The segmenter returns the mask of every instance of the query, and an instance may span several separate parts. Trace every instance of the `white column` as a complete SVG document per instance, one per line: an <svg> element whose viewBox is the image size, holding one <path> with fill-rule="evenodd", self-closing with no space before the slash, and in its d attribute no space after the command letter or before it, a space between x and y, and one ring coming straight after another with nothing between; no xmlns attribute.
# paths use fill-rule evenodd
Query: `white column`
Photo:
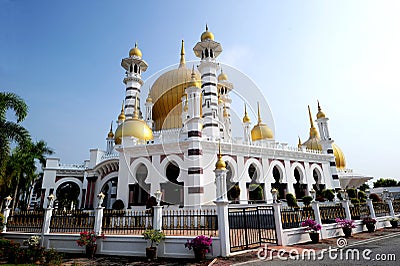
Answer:
<svg viewBox="0 0 400 266"><path fill-rule="evenodd" d="M376 218L376 215L374 210L373 203L371 199L367 199L366 201L368 206L370 210L370 214L371 218Z"/></svg>
<svg viewBox="0 0 400 266"><path fill-rule="evenodd" d="M277 202L273 203L274 215L275 223L275 227L277 239L277 244L280 245L286 245L286 239L283 239L283 229L281 217L281 203L275 203Z"/></svg>
<svg viewBox="0 0 400 266"><path fill-rule="evenodd" d="M153 229L156 230L161 231L162 229L162 212L163 206L154 206L153 209L154 213L153 214Z"/></svg>
<svg viewBox="0 0 400 266"><path fill-rule="evenodd" d="M386 199L386 203L388 204L390 213L390 216L393 217L395 216L394 208L393 207L393 203L391 198L387 198L389 199Z"/></svg>
<svg viewBox="0 0 400 266"><path fill-rule="evenodd" d="M322 225L322 222L319 209L319 203L317 201L313 200L311 204L312 208L313 208L315 221L319 224ZM321 229L321 239L324 239L323 229L322 231Z"/></svg>
<svg viewBox="0 0 400 266"><path fill-rule="evenodd" d="M349 200L342 200L341 203L343 207L345 210L346 219L350 220L352 219L351 216L350 207Z"/></svg>
<svg viewBox="0 0 400 266"><path fill-rule="evenodd" d="M221 256L224 257L228 257L230 254L230 245L229 230L228 211L228 207L229 201L225 200L217 200L213 202L216 204L217 208L218 226L218 230L221 246Z"/></svg>
<svg viewBox="0 0 400 266"><path fill-rule="evenodd" d="M100 235L102 232L102 223L103 213L104 207L103 207L100 206L95 209L95 217L94 230L97 235Z"/></svg>
<svg viewBox="0 0 400 266"><path fill-rule="evenodd" d="M4 218L3 222L3 226L2 231L3 233L6 232L6 227L7 221L10 213L10 209L8 206L4 209L3 214Z"/></svg>

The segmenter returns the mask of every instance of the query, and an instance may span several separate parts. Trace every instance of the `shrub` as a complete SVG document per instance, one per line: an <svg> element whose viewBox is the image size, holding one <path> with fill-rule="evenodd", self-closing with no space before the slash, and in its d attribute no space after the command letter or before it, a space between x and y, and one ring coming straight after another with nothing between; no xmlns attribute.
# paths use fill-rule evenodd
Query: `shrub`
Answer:
<svg viewBox="0 0 400 266"><path fill-rule="evenodd" d="M212 251L211 250L210 248L212 245L212 241L211 237L207 237L202 235L200 236L198 236L190 241L188 240L184 247L188 248L190 251L191 249L198 250L205 250L207 253Z"/></svg>
<svg viewBox="0 0 400 266"><path fill-rule="evenodd" d="M105 239L105 238L104 234L99 235L97 234L93 231L89 232L90 231L83 231L85 232L80 232L80 236L78 240L76 241L79 246L91 246L96 245L96 241L100 238Z"/></svg>
<svg viewBox="0 0 400 266"><path fill-rule="evenodd" d="M366 193L363 191L358 191L358 199L362 200L360 199L366 199Z"/></svg>
<svg viewBox="0 0 400 266"><path fill-rule="evenodd" d="M154 244L158 245L161 241L165 239L165 234L161 231L156 230L152 229L147 229L149 230L144 231L142 235L143 235L144 239L152 241L151 242L151 247L153 247L153 243Z"/></svg>
<svg viewBox="0 0 400 266"><path fill-rule="evenodd" d="M239 198L241 190L240 189L239 185L236 185L232 186L228 192L228 196L232 199L236 199Z"/></svg>
<svg viewBox="0 0 400 266"><path fill-rule="evenodd" d="M302 199L305 206L309 206L312 201L313 197L312 199L312 196L304 196Z"/></svg>
<svg viewBox="0 0 400 266"><path fill-rule="evenodd" d="M363 218L363 224L367 225L368 224L376 224L377 220L372 218L368 216L368 217Z"/></svg>
<svg viewBox="0 0 400 266"><path fill-rule="evenodd" d="M328 189L324 190L322 192L323 197L329 200L329 201L333 201L335 197L335 195L333 191L334 190Z"/></svg>
<svg viewBox="0 0 400 266"><path fill-rule="evenodd" d="M318 232L322 228L320 224L318 224L315 220L311 219L308 219L304 221L300 224L302 225L300 226L307 227L306 230L306 231L313 232Z"/></svg>
<svg viewBox="0 0 400 266"><path fill-rule="evenodd" d="M352 220L337 218L335 220L338 225L343 228L354 228L357 226L353 223L355 222Z"/></svg>
<svg viewBox="0 0 400 266"><path fill-rule="evenodd" d="M57 252L56 250L52 248L52 249L46 251L45 254L46 264L53 265L61 265L64 254L62 253Z"/></svg>
<svg viewBox="0 0 400 266"><path fill-rule="evenodd" d="M298 207L298 204L296 199L294 195L290 193L287 193L286 196L287 203L289 207Z"/></svg>
<svg viewBox="0 0 400 266"><path fill-rule="evenodd" d="M121 199L117 199L114 203L113 202L112 209L117 210L123 210L125 208L124 203Z"/></svg>
<svg viewBox="0 0 400 266"><path fill-rule="evenodd" d="M263 189L261 185L257 184L250 184L249 187L249 197L253 200L262 200L263 198Z"/></svg>
<svg viewBox="0 0 400 266"><path fill-rule="evenodd" d="M360 202L360 200L356 198L352 198L350 199L351 203L355 204L359 204Z"/></svg>
<svg viewBox="0 0 400 266"><path fill-rule="evenodd" d="M357 198L357 193L356 189L352 188L346 190L348 195L348 198Z"/></svg>
<svg viewBox="0 0 400 266"><path fill-rule="evenodd" d="M382 201L380 197L378 197L380 196L374 193L373 193L371 194L370 194L369 198L374 202L381 202Z"/></svg>

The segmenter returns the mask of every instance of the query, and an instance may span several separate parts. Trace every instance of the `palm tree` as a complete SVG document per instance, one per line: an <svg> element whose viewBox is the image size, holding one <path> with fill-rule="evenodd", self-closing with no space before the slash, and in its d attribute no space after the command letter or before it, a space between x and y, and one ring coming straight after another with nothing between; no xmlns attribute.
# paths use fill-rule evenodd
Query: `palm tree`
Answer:
<svg viewBox="0 0 400 266"><path fill-rule="evenodd" d="M27 115L28 111L28 107L22 98L13 93L7 92L0 92L0 186L3 187L7 181L5 178L5 173L7 162L9 158L10 152L10 143L14 141L19 145L23 145L25 142L30 141L30 136L28 131L23 127L19 123L23 121ZM16 123L11 121L7 121L6 115L8 110L13 110L17 119Z"/></svg>

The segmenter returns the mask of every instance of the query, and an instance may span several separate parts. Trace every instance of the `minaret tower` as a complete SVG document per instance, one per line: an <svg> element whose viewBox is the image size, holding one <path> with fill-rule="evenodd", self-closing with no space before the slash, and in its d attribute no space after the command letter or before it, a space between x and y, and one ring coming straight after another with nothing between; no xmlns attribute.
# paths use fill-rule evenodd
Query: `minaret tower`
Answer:
<svg viewBox="0 0 400 266"><path fill-rule="evenodd" d="M125 114L126 118L132 118L134 110L136 104L135 100L137 95L139 95L143 81L141 77L141 74L146 71L148 66L146 62L142 58L142 53L138 47L136 42L134 49L133 47L129 53L129 57L122 59L121 65L126 71L126 76L123 81L126 85L125 108ZM141 113L139 108L139 115L141 118ZM140 102L138 105L140 109Z"/></svg>
<svg viewBox="0 0 400 266"><path fill-rule="evenodd" d="M149 128L153 129L153 126L154 122L152 118L152 112L153 106L154 104L150 95L150 92L147 98L145 103L146 111L146 122L149 127Z"/></svg>
<svg viewBox="0 0 400 266"><path fill-rule="evenodd" d="M202 109L204 122L203 127L203 132L205 136L211 139L217 139L220 137L218 115L218 101L217 78L218 62L217 64L216 59L222 51L221 44L215 41L213 33L209 32L206 24L206 31L201 36L201 41L197 43L193 49L196 56L201 59L200 65L197 67L201 74L202 90Z"/></svg>
<svg viewBox="0 0 400 266"><path fill-rule="evenodd" d="M188 84L188 88L186 88L186 93L188 97L187 107L187 132L189 144L186 157L188 162L188 175L187 182L185 182L185 197L185 205L194 206L200 206L203 202L204 185L203 168L203 154L201 142L202 138L202 124L200 104L201 92L200 83L195 76L194 67L192 68L191 80Z"/></svg>
<svg viewBox="0 0 400 266"><path fill-rule="evenodd" d="M243 121L244 135L244 144L249 145L251 142L251 129L250 131L251 121L249 116L248 116L246 104L245 104Z"/></svg>
<svg viewBox="0 0 400 266"><path fill-rule="evenodd" d="M226 176L227 172L226 165L222 158L220 142L218 144L219 152L218 150L217 160L214 171L215 175L216 193L216 201L227 201L227 193Z"/></svg>
<svg viewBox="0 0 400 266"><path fill-rule="evenodd" d="M111 123L110 130L106 139L107 143L107 145L106 154L108 155L112 154L112 152L114 148L114 135L112 125L112 121Z"/></svg>
<svg viewBox="0 0 400 266"><path fill-rule="evenodd" d="M220 113L222 110L222 112L219 117L220 117L220 121L222 121L224 126L220 129L221 131L221 135L224 139L226 141L230 142L231 140L231 121L230 116L231 118L230 110L232 101L229 94L232 89L233 89L233 85L232 83L228 81L228 77L227 76L223 71L221 68L221 72L218 78L218 101Z"/></svg>

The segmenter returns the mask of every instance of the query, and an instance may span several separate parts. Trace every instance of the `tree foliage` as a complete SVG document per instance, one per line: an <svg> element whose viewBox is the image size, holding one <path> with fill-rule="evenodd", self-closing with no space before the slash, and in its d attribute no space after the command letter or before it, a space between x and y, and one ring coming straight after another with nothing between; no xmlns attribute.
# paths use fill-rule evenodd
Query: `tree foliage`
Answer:
<svg viewBox="0 0 400 266"><path fill-rule="evenodd" d="M388 178L389 179L380 178L380 179L373 183L374 187L374 188L383 187L389 187L400 186L400 182L399 182L394 179Z"/></svg>

